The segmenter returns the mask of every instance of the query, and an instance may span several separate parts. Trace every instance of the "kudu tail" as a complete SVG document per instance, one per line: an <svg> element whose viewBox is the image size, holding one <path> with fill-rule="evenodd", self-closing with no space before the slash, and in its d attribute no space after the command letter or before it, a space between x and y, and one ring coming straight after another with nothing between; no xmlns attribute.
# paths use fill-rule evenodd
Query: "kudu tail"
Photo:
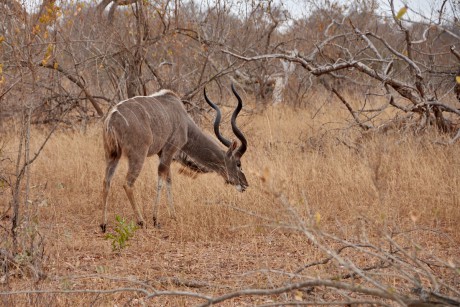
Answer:
<svg viewBox="0 0 460 307"><path fill-rule="evenodd" d="M107 159L115 159L120 158L120 157L122 153L120 145L118 140L118 136L117 132L115 128L111 123L111 113L106 119L104 123L103 132L103 139L106 158Z"/></svg>

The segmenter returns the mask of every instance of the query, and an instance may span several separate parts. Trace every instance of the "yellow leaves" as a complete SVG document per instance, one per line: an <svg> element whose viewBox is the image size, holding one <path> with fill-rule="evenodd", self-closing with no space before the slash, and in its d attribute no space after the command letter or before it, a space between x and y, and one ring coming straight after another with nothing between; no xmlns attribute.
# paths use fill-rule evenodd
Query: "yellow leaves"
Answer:
<svg viewBox="0 0 460 307"><path fill-rule="evenodd" d="M47 9L47 15L54 20L61 16L62 15L60 7L55 5L54 1Z"/></svg>
<svg viewBox="0 0 460 307"><path fill-rule="evenodd" d="M38 19L40 23L45 24L49 24L55 21L56 21L56 19L62 15L61 8L54 3L56 2L52 2L47 5L45 12Z"/></svg>
<svg viewBox="0 0 460 307"><path fill-rule="evenodd" d="M405 15L408 9L408 7L406 4L405 6L401 8L398 12L396 16L396 19L399 20Z"/></svg>
<svg viewBox="0 0 460 307"><path fill-rule="evenodd" d="M76 10L73 15L76 16L80 14L80 13L84 7L84 3L78 3L76 7Z"/></svg>
<svg viewBox="0 0 460 307"><path fill-rule="evenodd" d="M37 24L32 28L32 33L35 35L39 33L40 31L40 26L41 25Z"/></svg>
<svg viewBox="0 0 460 307"><path fill-rule="evenodd" d="M58 62L54 62L53 67L56 71L57 70L59 66Z"/></svg>
<svg viewBox="0 0 460 307"><path fill-rule="evenodd" d="M456 78L456 83L459 84L460 84L460 76L456 76L455 80Z"/></svg>
<svg viewBox="0 0 460 307"><path fill-rule="evenodd" d="M49 23L49 22L51 19L49 15L45 14L39 17L39 22L45 24Z"/></svg>
<svg viewBox="0 0 460 307"><path fill-rule="evenodd" d="M45 53L44 57L42 61L42 65L45 66L46 66L49 60L53 54L54 49L54 45L49 43Z"/></svg>
<svg viewBox="0 0 460 307"><path fill-rule="evenodd" d="M301 291L297 290L294 293L294 300L297 301L303 301L303 293Z"/></svg>
<svg viewBox="0 0 460 307"><path fill-rule="evenodd" d="M77 8L77 9L74 13L73 15L76 16L81 12L81 8Z"/></svg>
<svg viewBox="0 0 460 307"><path fill-rule="evenodd" d="M315 215L315 223L317 227L320 223L321 219L321 214L318 212L316 212Z"/></svg>
<svg viewBox="0 0 460 307"><path fill-rule="evenodd" d="M46 52L48 53L46 54L51 54L54 50L54 45L50 43L51 44L48 44Z"/></svg>
<svg viewBox="0 0 460 307"><path fill-rule="evenodd" d="M0 45L4 40L5 42L5 40L4 36L0 36Z"/></svg>

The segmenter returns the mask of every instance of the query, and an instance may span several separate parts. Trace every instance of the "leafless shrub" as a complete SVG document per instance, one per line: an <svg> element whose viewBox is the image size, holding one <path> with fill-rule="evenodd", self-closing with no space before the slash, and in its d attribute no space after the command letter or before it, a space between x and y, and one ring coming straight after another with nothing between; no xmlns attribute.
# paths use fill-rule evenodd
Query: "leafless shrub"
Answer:
<svg viewBox="0 0 460 307"><path fill-rule="evenodd" d="M321 16L323 21L328 20L323 31L315 41L315 46L307 45L300 51L298 45L294 48L279 48L273 53L254 55L247 52L223 50L228 54L247 62L266 62L282 60L295 64L303 69L306 74L320 77L320 82L328 91L332 91L341 103L348 109L356 124L364 130L373 129L381 114L393 109L397 114L416 115L418 130L433 126L445 133L453 134L457 129L459 111L452 103L453 90L457 87L455 79L457 68L452 69L453 64L458 66L458 60L455 54L455 47L458 38L456 26L443 9L446 1L441 2L442 7L437 14L438 20L421 17L421 21L405 20L403 11L400 17L390 0L390 15L381 20L372 11L356 8L345 11L335 7L329 10L319 9L313 13L311 20ZM380 96L384 100L378 105L368 104L365 98L359 106L353 106L348 102L344 93L349 87L354 88L360 87L367 89L367 95Z"/></svg>

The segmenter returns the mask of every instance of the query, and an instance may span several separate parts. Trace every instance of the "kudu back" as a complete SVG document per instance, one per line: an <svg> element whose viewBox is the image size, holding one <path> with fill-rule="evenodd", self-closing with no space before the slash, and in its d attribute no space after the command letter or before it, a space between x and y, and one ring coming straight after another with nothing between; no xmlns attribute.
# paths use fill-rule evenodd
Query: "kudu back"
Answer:
<svg viewBox="0 0 460 307"><path fill-rule="evenodd" d="M214 124L214 130L218 140L226 146L225 150L210 136L199 128L187 113L178 95L169 90L162 90L149 96L141 96L130 98L119 103L110 110L104 122L103 131L103 138L106 162L106 169L103 187L103 217L100 226L103 232L106 232L107 218L108 195L112 179L119 161L123 155L128 159L128 169L125 182L123 186L133 210L137 217L137 223L141 226L145 225L145 221L134 196L134 184L142 169L146 157L159 155L157 194L153 206L153 224L158 227L158 210L162 189L165 184L170 216L175 219L175 213L171 188L171 162L180 153L189 157L184 164L194 170L199 169L209 172L216 172L224 178L226 183L234 185L240 193L249 186L241 167L241 159L247 148L247 142L243 134L236 125L236 119L242 108L242 100L232 84L232 90L237 99L238 104L232 115L231 122L232 130L241 143L239 147L236 141L232 142L222 136L219 131L221 113L218 107L209 99L204 91L205 101L218 112Z"/></svg>

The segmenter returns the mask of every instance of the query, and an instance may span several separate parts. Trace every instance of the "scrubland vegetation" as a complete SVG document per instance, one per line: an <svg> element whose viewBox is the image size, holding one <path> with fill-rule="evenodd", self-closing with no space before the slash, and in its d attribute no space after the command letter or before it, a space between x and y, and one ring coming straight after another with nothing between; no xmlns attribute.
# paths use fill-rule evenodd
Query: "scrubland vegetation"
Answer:
<svg viewBox="0 0 460 307"><path fill-rule="evenodd" d="M30 204L23 210L33 210L28 227L35 227L43 241L42 279L38 282L28 267L12 267L8 269L7 290L13 293L26 289L27 294L1 295L3 302L18 304L108 304L187 305L207 302L193 297L192 293L217 297L223 294L246 289L271 289L315 279L346 283L355 289L301 287L278 295L237 296L223 303L228 305L265 304L272 302L331 301L374 301L372 295L348 296L361 287L374 287L388 293L410 295L419 283L425 285L437 280L442 294L451 295L458 290L459 278L456 269L460 247L458 224L460 218L458 185L460 157L457 146L441 146L432 140L443 140L441 135L376 134L363 137L332 124L347 113L330 115L335 106L328 104L320 114L312 114L309 110L286 107L269 108L259 113L251 113L252 104L248 103L240 124L247 135L250 149L242 162L251 187L241 194L215 174L206 174L193 178L179 174L179 165L173 169L173 192L176 204L177 220L169 220L165 203L160 208L161 229L155 229L151 223L144 229L136 231L126 247L116 253L98 226L101 214L101 192L104 169L100 122L91 124L86 133L75 131L59 131L55 133L34 165L31 176ZM108 233L114 229L116 214L132 221L136 219L122 187L126 169L125 163L121 163L113 182L110 198ZM157 158L149 158L136 185L136 195L151 222L153 200L155 195ZM15 139L11 137L3 152L15 149ZM43 131L33 130L34 139L40 140L47 134ZM7 227L10 218L3 216L2 227ZM8 204L8 195L4 193L3 208ZM146 292L155 297L146 300ZM25 254L29 246L22 246Z"/></svg>
<svg viewBox="0 0 460 307"><path fill-rule="evenodd" d="M302 0L297 11L282 1L208 1L158 0L32 1L2 0L0 10L0 305L13 306L49 305L144 306L287 306L291 305L460 306L459 180L460 96L460 3L453 0L432 1L423 8L418 1L369 0L357 1ZM136 227L134 214L122 187L127 168L123 159L112 183L107 234L100 233L102 183L105 165L101 134L103 117L120 101L166 89L176 92L195 121L211 135L214 112L204 103L203 88L224 111L223 134L230 138L229 122L235 103L230 84L243 96L244 108L237 121L249 144L241 162L250 187L241 194L216 174L195 174L175 163L172 171L177 220L170 220L164 200L160 209L161 228L152 227L152 207L156 191L158 158L148 159L135 186L135 194L148 223L142 230Z"/></svg>

